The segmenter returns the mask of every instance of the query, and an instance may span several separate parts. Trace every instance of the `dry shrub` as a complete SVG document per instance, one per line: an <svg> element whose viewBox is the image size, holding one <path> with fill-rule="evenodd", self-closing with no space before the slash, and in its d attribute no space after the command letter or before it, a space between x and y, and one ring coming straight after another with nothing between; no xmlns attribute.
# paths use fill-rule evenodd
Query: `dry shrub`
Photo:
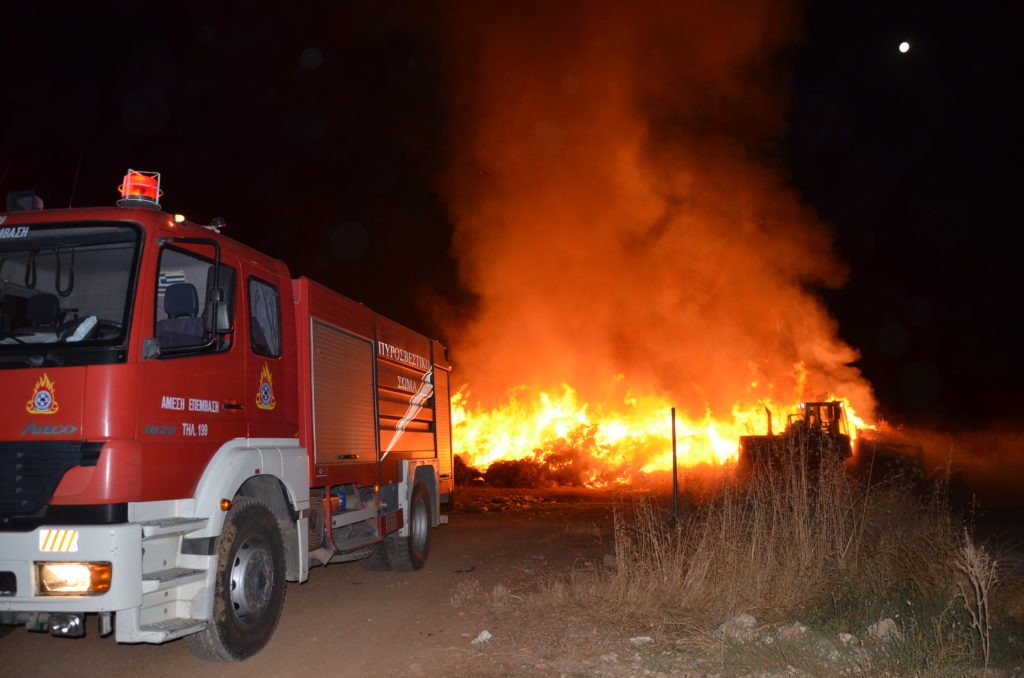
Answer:
<svg viewBox="0 0 1024 678"><path fill-rule="evenodd" d="M897 484L864 485L821 453L791 445L772 460L771 467L754 468L746 478L723 479L713 497L699 503L676 524L671 515L646 496L616 507L613 568L590 575L578 573L545 589L544 599L559 603L566 614L597 616L612 624L654 628L700 647L721 623L741 613L752 613L762 625L802 620L830 638L843 631L864 637L867 626L884 618L894 618L904 639L877 653L870 675L936 670L989 656L987 630L979 648L979 624L964 605L965 598L979 616L977 598L963 594L962 583L971 586L970 573L958 565L958 554L971 553L960 519L951 513L941 494L924 495Z"/></svg>
<svg viewBox="0 0 1024 678"><path fill-rule="evenodd" d="M992 622L990 596L999 579L999 562L989 554L986 549L976 544L966 528L957 554L956 565L967 580L968 584L960 583L959 587L960 595L971 618L971 627L977 632L982 649L986 670L991 657L991 638Z"/></svg>
<svg viewBox="0 0 1024 678"><path fill-rule="evenodd" d="M675 526L658 514L651 503L641 500L616 514L616 569L607 582L609 594L623 600L624 607L643 619L683 618L694 624L701 617L709 624L718 624L740 612L749 612L761 619L784 617L821 599L838 574L853 567L863 541L864 503L863 489L845 475L837 465L808 463L808 451L795 445L781 451L770 467L756 468L743 481L724 479L714 499L699 504Z"/></svg>
<svg viewBox="0 0 1024 678"><path fill-rule="evenodd" d="M492 586L490 590L485 590L478 579L462 580L456 584L450 595L450 603L453 608L459 608L479 604L485 607L493 613L500 613L513 604L522 600L523 595L516 592L515 588L509 584L499 583Z"/></svg>
<svg viewBox="0 0 1024 678"><path fill-rule="evenodd" d="M453 608L459 608L464 606L474 600L483 596L483 590L478 579L470 579L457 582L450 595L450 603Z"/></svg>

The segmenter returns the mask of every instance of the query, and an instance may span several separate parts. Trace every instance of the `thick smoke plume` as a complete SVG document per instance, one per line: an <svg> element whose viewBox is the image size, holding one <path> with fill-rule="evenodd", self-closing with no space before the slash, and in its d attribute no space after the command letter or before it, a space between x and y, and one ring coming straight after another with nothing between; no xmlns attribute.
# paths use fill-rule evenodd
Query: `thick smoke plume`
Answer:
<svg viewBox="0 0 1024 678"><path fill-rule="evenodd" d="M448 17L453 124L451 143L458 153L445 184L456 229L454 246L462 281L480 297L478 312L452 342L459 374L482 404L495 405L515 385L557 390L564 381L590 401L610 397L609 383L668 397L686 412L728 417L733 404L771 397L788 403L828 391L849 398L862 414L872 410L871 391L851 363L857 354L837 337L836 325L813 292L814 287L842 285L846 272L831 250L830 235L790 187L773 156L783 135L787 92L785 51L797 37L799 14L776 0L737 2L472 2L455 6Z"/></svg>

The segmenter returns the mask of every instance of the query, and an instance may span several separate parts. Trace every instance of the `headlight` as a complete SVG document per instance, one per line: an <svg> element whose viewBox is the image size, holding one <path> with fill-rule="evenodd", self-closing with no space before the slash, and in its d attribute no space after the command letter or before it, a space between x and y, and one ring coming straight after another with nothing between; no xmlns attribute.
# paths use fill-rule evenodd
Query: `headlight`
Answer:
<svg viewBox="0 0 1024 678"><path fill-rule="evenodd" d="M108 562L37 562L37 583L39 595L93 595L105 593L110 589L112 564Z"/></svg>

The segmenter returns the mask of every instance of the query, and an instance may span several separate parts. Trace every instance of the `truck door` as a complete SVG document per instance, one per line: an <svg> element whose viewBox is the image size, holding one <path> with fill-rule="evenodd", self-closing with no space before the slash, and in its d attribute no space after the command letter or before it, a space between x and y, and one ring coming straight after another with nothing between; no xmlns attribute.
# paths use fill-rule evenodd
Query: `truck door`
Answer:
<svg viewBox="0 0 1024 678"><path fill-rule="evenodd" d="M288 308L282 316L282 295L290 295L291 285L289 280L260 269L251 268L246 271L245 290L245 316L248 338L244 346L240 346L246 357L245 406L248 412L249 438L298 438L297 416L296 364L293 315Z"/></svg>
<svg viewBox="0 0 1024 678"><path fill-rule="evenodd" d="M245 353L235 340L238 328L236 309L238 258L221 251L212 240L182 239L164 243L159 250L157 275L141 293L153 295L153 333L160 351L153 353L140 365L139 438L153 452L152 459L163 467L159 477L169 497L187 496L192 484L213 453L226 441L246 436Z"/></svg>

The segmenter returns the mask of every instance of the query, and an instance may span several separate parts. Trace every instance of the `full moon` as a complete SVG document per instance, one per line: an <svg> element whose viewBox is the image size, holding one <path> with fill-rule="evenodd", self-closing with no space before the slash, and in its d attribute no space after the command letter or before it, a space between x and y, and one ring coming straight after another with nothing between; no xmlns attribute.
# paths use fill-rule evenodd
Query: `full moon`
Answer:
<svg viewBox="0 0 1024 678"><path fill-rule="evenodd" d="M904 41L900 43L898 48L901 53L907 53L910 49L910 43L905 41Z"/></svg>

